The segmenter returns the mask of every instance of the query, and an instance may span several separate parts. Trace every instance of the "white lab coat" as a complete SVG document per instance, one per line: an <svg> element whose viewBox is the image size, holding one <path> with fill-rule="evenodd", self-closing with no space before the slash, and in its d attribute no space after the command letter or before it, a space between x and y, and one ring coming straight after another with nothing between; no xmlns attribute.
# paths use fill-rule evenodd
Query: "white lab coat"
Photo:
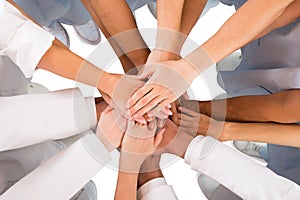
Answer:
<svg viewBox="0 0 300 200"><path fill-rule="evenodd" d="M78 89L73 89L44 94L27 95L27 85L39 61L52 44L54 37L26 18L15 8L4 0L0 0L0 97L0 143L0 193L13 184L6 192L1 195L0 199L30 199L34 200L49 199L65 200L71 197L95 175L110 158L105 148L90 130L96 127L95 102L90 98L84 98ZM80 139L64 149L63 144L52 141L83 133Z"/></svg>
<svg viewBox="0 0 300 200"><path fill-rule="evenodd" d="M264 200L268 199L277 200L296 200L300 199L300 186L287 179L277 175L269 169L253 160L211 137L197 136L190 144L185 155L185 162L191 165L191 168L214 179L238 195L243 199L250 200ZM166 182L163 178L158 178L150 181L141 187L138 192L138 199L141 200L153 199L158 200L176 200L177 198L171 186L168 186Z"/></svg>

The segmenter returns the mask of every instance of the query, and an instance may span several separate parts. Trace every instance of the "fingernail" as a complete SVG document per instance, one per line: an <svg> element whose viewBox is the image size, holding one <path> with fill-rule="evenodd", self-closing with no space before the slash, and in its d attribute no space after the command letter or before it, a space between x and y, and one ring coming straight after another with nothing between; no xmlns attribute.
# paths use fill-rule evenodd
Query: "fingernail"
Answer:
<svg viewBox="0 0 300 200"><path fill-rule="evenodd" d="M139 114L136 114L132 116L134 117L132 118L137 119L141 117Z"/></svg>
<svg viewBox="0 0 300 200"><path fill-rule="evenodd" d="M147 121L143 118L141 118L140 121L142 124L147 124Z"/></svg>
<svg viewBox="0 0 300 200"><path fill-rule="evenodd" d="M173 113L172 112L172 111L168 111L168 115L171 115L171 117Z"/></svg>
<svg viewBox="0 0 300 200"><path fill-rule="evenodd" d="M171 108L171 105L170 104L166 107Z"/></svg>
<svg viewBox="0 0 300 200"><path fill-rule="evenodd" d="M182 110L182 107L178 107L179 110Z"/></svg>

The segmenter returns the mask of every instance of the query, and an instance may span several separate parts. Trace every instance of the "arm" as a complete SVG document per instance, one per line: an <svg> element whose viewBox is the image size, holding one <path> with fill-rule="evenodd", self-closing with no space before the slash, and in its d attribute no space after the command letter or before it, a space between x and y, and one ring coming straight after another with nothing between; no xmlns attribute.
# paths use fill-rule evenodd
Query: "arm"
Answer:
<svg viewBox="0 0 300 200"><path fill-rule="evenodd" d="M35 144L50 140L60 139L68 137L96 128L96 122L95 105L93 99L88 99L84 98L79 89L69 89L67 90L57 91L43 94L23 95L8 97L0 97L0 126L2 131L0 135L1 139L0 147L0 151L3 151L18 148ZM56 124L64 124L61 126L56 126Z"/></svg>
<svg viewBox="0 0 300 200"><path fill-rule="evenodd" d="M160 161L160 155L156 155L154 156L150 156L146 159L141 167L140 172L138 179L138 184L137 199L140 200L151 199L162 200L169 199L167 200L177 199L176 195L172 187L173 186L167 185L166 180L165 180L159 165Z"/></svg>
<svg viewBox="0 0 300 200"><path fill-rule="evenodd" d="M1 1L0 4L1 16L0 20L1 24L1 33L0 55L7 56L20 67L21 70L26 77L31 77L36 67L49 71L69 79L79 81L96 87L105 93L112 97L113 91L120 80L123 77L119 75L112 75L107 73L80 57L73 53L58 42L54 41L54 37L50 34L24 16L18 9L5 1ZM24 37L32 39L24 41Z"/></svg>
<svg viewBox="0 0 300 200"><path fill-rule="evenodd" d="M272 123L243 123L225 122L224 128L222 131L222 138L224 138L224 141L238 140L241 141L251 141L268 143L287 146L300 147L300 141L299 137L300 129L300 125L293 124L287 125Z"/></svg>
<svg viewBox="0 0 300 200"><path fill-rule="evenodd" d="M160 62L171 60L178 60L181 58L180 53L181 48L193 27L198 20L201 14L206 3L206 0L180 0L178 1L174 0L170 1L158 0L157 3L157 18L158 22L157 29L156 45L155 49L151 52L147 60L147 63L151 63Z"/></svg>
<svg viewBox="0 0 300 200"><path fill-rule="evenodd" d="M299 12L300 6L300 1L298 0L297 0L293 2L283 11L283 13L274 21L264 30L258 35L254 38L254 40L259 38L267 34L276 29L284 26L287 25L295 20L300 16Z"/></svg>
<svg viewBox="0 0 300 200"><path fill-rule="evenodd" d="M103 1L94 0L90 1L86 0L82 0L83 3L88 10L91 14L94 20L105 35L108 39L118 56L125 54L129 59L135 67L143 65L145 63L150 52L146 44L138 31L135 19L125 0L101 0Z"/></svg>
<svg viewBox="0 0 300 200"><path fill-rule="evenodd" d="M180 33L181 27L181 23L184 5L186 1L184 0L173 0L169 1L159 0L157 2L157 32L155 49L151 52L148 58L147 63L152 63L175 59L178 60L180 56L181 45L182 46L185 39L184 35Z"/></svg>
<svg viewBox="0 0 300 200"><path fill-rule="evenodd" d="M142 126L132 121L128 121L128 125L126 133L124 136L122 143L120 159L119 168L119 172L116 191L115 194L115 199L130 200L136 199L136 194L137 182L138 174L140 170L140 167L146 158L153 153L162 140L163 131L161 131L155 136L156 125L154 130L149 130L146 126Z"/></svg>
<svg viewBox="0 0 300 200"><path fill-rule="evenodd" d="M200 112L206 115L212 116L216 119L222 119L224 111L224 104L226 107L226 120L231 121L239 121L262 122L294 123L300 121L300 113L298 112L300 108L299 97L300 99L300 90L288 90L268 95L256 96L246 96L230 98L225 100L218 100L203 102L199 102ZM196 102L191 102L187 104L193 104ZM213 107L213 113L211 112Z"/></svg>
<svg viewBox="0 0 300 200"><path fill-rule="evenodd" d="M176 61L161 63L161 66L152 73L152 76L146 85L135 92L135 93L130 99L128 108L132 117L138 112L138 116L142 115L152 109L150 104L154 102L160 106L164 107L169 103L173 101L184 93L193 80L202 72L213 64L219 61L235 50L248 43L271 24L275 20L276 20L293 1L294 0L280 0L272 1L270 0L262 2L258 0L249 0L228 20L224 24L217 33L201 46L183 59ZM168 75L168 83L163 79ZM143 96L148 93L147 97ZM180 87L179 85L184 85Z"/></svg>
<svg viewBox="0 0 300 200"><path fill-rule="evenodd" d="M279 17L284 11L294 0L282 0L270 1L272 0L265 1L253 0L249 0L231 17L224 24L215 35L212 36L208 41L203 44L201 48L205 50L210 57L215 63L226 57L228 55L235 50L246 44L254 38L263 30L268 27L271 23Z"/></svg>
<svg viewBox="0 0 300 200"><path fill-rule="evenodd" d="M237 152L230 147L210 137L197 136L190 144L185 155L185 159L186 163L190 164L193 169L210 177L212 177L217 181L232 191L243 199L254 199L258 200L271 199L298 199L300 196L300 187L293 182L277 175L269 169L244 155ZM247 187L241 187L240 183L244 182L247 181ZM259 192L252 192L254 191L261 191Z"/></svg>
<svg viewBox="0 0 300 200"><path fill-rule="evenodd" d="M205 115L194 112L185 108L180 108L181 113L178 116L177 125L181 127L183 131L189 134L192 134L197 131L197 135L210 136L215 138L222 142L225 141L239 140L244 141L252 141L268 143L289 146L300 147L299 133L300 129L300 125L292 124L263 123L247 123L227 122L217 121Z"/></svg>
<svg viewBox="0 0 300 200"><path fill-rule="evenodd" d="M69 199L77 192L94 176L102 169L105 164L110 162L111 158L104 146L100 143L92 132L87 132L87 134L82 137L77 141L56 154L48 160L44 162L30 173L16 183L3 194L1 195L0 199L45 199L45 196L50 199ZM58 182L57 177L62 177Z"/></svg>

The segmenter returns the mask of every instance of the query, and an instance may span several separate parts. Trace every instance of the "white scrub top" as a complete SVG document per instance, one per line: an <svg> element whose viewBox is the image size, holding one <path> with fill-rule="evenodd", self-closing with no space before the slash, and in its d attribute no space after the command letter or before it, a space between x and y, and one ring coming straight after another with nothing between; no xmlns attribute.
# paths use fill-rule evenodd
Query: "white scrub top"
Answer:
<svg viewBox="0 0 300 200"><path fill-rule="evenodd" d="M25 17L22 13L9 3L4 0L0 0L0 5L0 57L0 95L10 96L11 95L24 94L26 86L36 67L42 57L51 46L55 36L53 36Z"/></svg>

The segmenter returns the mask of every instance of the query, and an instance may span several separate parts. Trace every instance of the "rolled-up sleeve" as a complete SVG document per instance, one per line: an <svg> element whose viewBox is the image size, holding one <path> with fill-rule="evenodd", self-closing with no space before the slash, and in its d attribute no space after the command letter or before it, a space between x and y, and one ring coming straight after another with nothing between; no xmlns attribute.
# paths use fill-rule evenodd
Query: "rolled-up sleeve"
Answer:
<svg viewBox="0 0 300 200"><path fill-rule="evenodd" d="M0 31L0 56L8 56L13 62L19 66L21 70L27 78L31 77L39 62L43 56L46 52L51 46L55 37L25 17L20 11L10 4L4 0L0 0L0 22L1 26Z"/></svg>
<svg viewBox="0 0 300 200"><path fill-rule="evenodd" d="M78 191L97 173L108 163L111 161L111 157L109 153L106 149L94 134L94 133L90 131L74 143L52 157L15 184L3 194L0 197L1 200L29 199L52 200L54 199L59 200L69 199Z"/></svg>
<svg viewBox="0 0 300 200"><path fill-rule="evenodd" d="M0 97L0 131L0 151L3 151L18 148L31 145L50 140L61 139L87 131L95 128L96 124L95 105L91 99L85 99L79 89L68 89L49 93L39 94L22 95L10 97Z"/></svg>
<svg viewBox="0 0 300 200"><path fill-rule="evenodd" d="M168 185L167 184L164 178L155 178L146 183L138 190L137 195L137 199L140 200L166 200L164 199L173 200L177 200L177 197L174 191L172 186Z"/></svg>
<svg viewBox="0 0 300 200"><path fill-rule="evenodd" d="M216 180L232 191L243 199L254 199L258 200L273 199L300 199L300 188L297 184L274 173L274 172L262 165L213 138L209 137L197 136L190 144L185 155L185 161L191 165L192 169L205 174L210 177Z"/></svg>

